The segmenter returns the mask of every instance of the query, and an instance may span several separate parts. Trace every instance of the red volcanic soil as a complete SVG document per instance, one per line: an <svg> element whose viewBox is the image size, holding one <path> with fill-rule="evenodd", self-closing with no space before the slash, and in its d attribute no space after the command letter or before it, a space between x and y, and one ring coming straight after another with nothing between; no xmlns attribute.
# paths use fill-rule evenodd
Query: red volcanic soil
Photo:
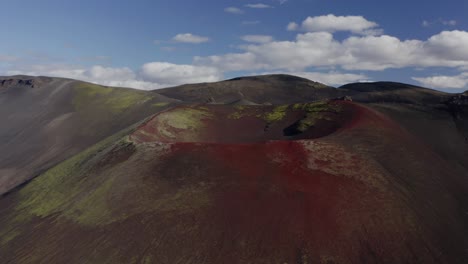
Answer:
<svg viewBox="0 0 468 264"><path fill-rule="evenodd" d="M192 142L171 144L170 154L163 159L170 167L181 168L171 176L183 175L187 171L203 171L209 162L210 171L206 174L217 179L210 193L213 204L202 213L207 220L210 232L198 235L201 241L210 241L219 246L208 258L213 263L241 263L248 260L260 263L400 263L405 262L434 263L452 258L449 254L442 256L436 254L450 251L457 255L463 255L461 248L448 248L446 242L458 240L463 245L463 239L455 233L462 223L458 220L439 215L439 226L426 219L444 206L447 214L451 215L455 198L434 198L431 204L438 204L433 208L419 209L425 205L423 199L429 192L438 193L431 180L444 182L437 173L427 173L428 169L419 169L419 163L410 159L396 161L383 155L382 161L376 160L372 151L385 150L399 154L401 159L419 152L430 152L414 138L386 116L361 105L347 102L333 102L342 106L344 119L335 118L335 126L312 128L321 131L308 139L289 142L280 129L304 113L292 113L270 134L259 134L265 124L251 115L237 123L232 121L226 123L220 118L202 120L212 134L202 141L214 141L223 144ZM398 170L421 171L403 182L397 181L406 174ZM424 161L440 165L441 160L430 155L421 155ZM377 134L378 142L369 143L363 136L367 133ZM226 116L226 108L211 107ZM132 135L133 139L140 140L139 131ZM228 141L248 141L244 144L233 144ZM395 172L387 171L384 166L395 167ZM416 176L426 175L427 184ZM141 127L147 134L150 123ZM190 160L190 165L181 164L181 160ZM399 144L405 144L408 148L401 151ZM219 135L227 135L225 140Z"/></svg>
<svg viewBox="0 0 468 264"><path fill-rule="evenodd" d="M97 224L83 225L60 212L22 224L33 230L15 237L3 253L7 262L23 258L27 251L14 245L61 244L61 253L53 253L58 249L44 246L33 252L52 262L82 259L97 262L110 254L116 262L193 263L467 263L467 219L464 199L467 187L436 154L384 115L361 105L349 102L329 102L340 106L340 113L328 113L302 133L294 136L285 135L285 130L305 114L293 108L274 122L266 121L257 111L268 113L274 109L252 108L241 116L233 115L233 122L225 122L219 117L232 115L228 109L220 106L195 106L191 108L177 108L155 116L130 135L131 149L113 149L102 156L91 158L79 165L89 170L85 177L76 176L78 182L113 177L113 182L104 194L107 207L114 219L111 223L97 212ZM19 198L12 194L0 202L14 204ZM226 125L207 136L204 132L222 124ZM15 211L3 209L0 213L12 218ZM89 195L90 190L84 190L78 197ZM73 208L73 201L66 205ZM49 237L49 233L61 235Z"/></svg>

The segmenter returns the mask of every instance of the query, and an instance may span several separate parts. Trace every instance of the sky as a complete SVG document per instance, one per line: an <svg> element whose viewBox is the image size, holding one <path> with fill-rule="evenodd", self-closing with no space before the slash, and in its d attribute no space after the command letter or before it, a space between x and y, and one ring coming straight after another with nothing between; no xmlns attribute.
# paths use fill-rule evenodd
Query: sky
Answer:
<svg viewBox="0 0 468 264"><path fill-rule="evenodd" d="M279 73L292 74L337 87L350 82L391 81L408 83L450 92L462 92L468 89L468 0L427 1L323 0L206 0L192 1L170 0L135 0L131 1L113 0L0 0L0 75L41 75L72 78L112 86L121 86L142 89L155 89L188 83L213 82L240 76Z"/></svg>

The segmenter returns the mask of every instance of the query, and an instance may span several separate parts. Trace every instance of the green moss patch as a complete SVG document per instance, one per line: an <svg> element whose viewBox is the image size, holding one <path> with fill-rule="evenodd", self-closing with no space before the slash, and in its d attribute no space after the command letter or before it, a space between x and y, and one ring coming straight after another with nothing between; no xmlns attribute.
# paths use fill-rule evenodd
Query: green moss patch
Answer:
<svg viewBox="0 0 468 264"><path fill-rule="evenodd" d="M100 111L107 110L110 112L118 114L132 106L137 104L141 104L152 99L152 97L145 92L128 89L107 87L89 83L81 83L75 87L75 95L73 101L74 106L77 111L84 111L90 109L99 109Z"/></svg>
<svg viewBox="0 0 468 264"><path fill-rule="evenodd" d="M301 104L294 104L292 109L298 110L302 110L305 112L305 116L300 120L296 124L296 128L299 132L303 132L312 127L316 125L318 121L322 120L326 120L330 121L333 120L332 115L341 112L341 108L339 105L323 101L318 102L309 103Z"/></svg>
<svg viewBox="0 0 468 264"><path fill-rule="evenodd" d="M112 183L112 178L105 179L101 184L97 179L88 179L86 163L95 157L100 155L116 141L129 131L123 131L106 139L56 166L37 177L19 191L19 200L16 209L16 221L26 221L34 216L44 218L52 215L56 213L61 213L69 216L73 216L74 212L81 209L88 204L93 206L89 216L92 217L93 213L97 210L105 213L105 209L100 204L95 202L95 198L107 190ZM91 189L95 184L99 184L92 193L83 194L83 190ZM80 219L76 219L81 222L86 222L86 220Z"/></svg>
<svg viewBox="0 0 468 264"><path fill-rule="evenodd" d="M169 105L171 103L167 102L156 102L158 103L154 103L150 106L157 107L164 107Z"/></svg>
<svg viewBox="0 0 468 264"><path fill-rule="evenodd" d="M193 135L198 133L189 133L203 128L203 120L209 119L213 118L213 114L209 112L209 110L202 107L184 107L182 108L178 108L171 111L160 114L157 119L159 126L158 128L160 133L164 136L170 138L176 138L177 134L182 133L187 133Z"/></svg>
<svg viewBox="0 0 468 264"><path fill-rule="evenodd" d="M279 121L283 119L286 115L286 113L289 107L289 105L282 105L274 108L272 111L265 114L264 114L263 118L267 123L271 123Z"/></svg>

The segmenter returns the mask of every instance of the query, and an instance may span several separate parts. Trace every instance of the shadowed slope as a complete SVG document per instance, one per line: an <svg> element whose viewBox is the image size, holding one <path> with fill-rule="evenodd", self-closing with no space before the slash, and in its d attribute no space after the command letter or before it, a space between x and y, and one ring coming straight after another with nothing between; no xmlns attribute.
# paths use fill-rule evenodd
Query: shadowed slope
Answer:
<svg viewBox="0 0 468 264"><path fill-rule="evenodd" d="M0 78L0 146L0 194L4 193L61 161L81 151L108 136L164 108L173 100L157 94L129 89L106 87L67 79L39 77L15 76L11 77Z"/></svg>
<svg viewBox="0 0 468 264"><path fill-rule="evenodd" d="M274 137L260 136L241 144L235 144L216 136L225 129L219 127L212 140L204 135L222 124L212 117L227 111L225 107L211 106L180 107L156 115L133 131L128 131L102 142L48 171L21 189L0 200L0 257L7 262L34 263L38 261L60 263L384 263L464 263L468 261L467 181L426 145L384 115L361 105L339 101L324 103L314 114L325 112L328 107L339 108L335 115L347 118L326 118L325 121L337 124L336 128L328 133L292 141L278 132ZM282 131L302 118L306 107L290 105L278 109L265 107L256 121L262 124L267 121L273 131ZM232 127L241 130L242 126L251 134L265 135L262 126L248 125L250 115L259 111L258 106L245 106L237 122L246 122ZM304 132L319 130L327 122L310 125Z"/></svg>
<svg viewBox="0 0 468 264"><path fill-rule="evenodd" d="M355 83L343 85L339 89L347 90L347 94L353 97L353 100L368 103L394 103L417 104L440 104L447 100L451 95L446 93L417 86L393 82L370 82L368 83Z"/></svg>

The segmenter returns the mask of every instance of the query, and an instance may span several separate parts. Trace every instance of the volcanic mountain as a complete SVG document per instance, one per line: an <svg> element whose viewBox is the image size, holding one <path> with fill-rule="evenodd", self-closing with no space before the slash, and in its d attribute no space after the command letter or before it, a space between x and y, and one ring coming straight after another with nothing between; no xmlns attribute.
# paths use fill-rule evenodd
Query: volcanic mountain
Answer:
<svg viewBox="0 0 468 264"><path fill-rule="evenodd" d="M270 75L238 78L216 83L188 85L152 91L144 91L107 87L65 79L20 76L0 78L0 138L0 179L4 194L0 200L0 259L2 263L468 263L468 98L466 94L450 94L404 84L387 82L351 84L335 88L293 76Z"/></svg>

